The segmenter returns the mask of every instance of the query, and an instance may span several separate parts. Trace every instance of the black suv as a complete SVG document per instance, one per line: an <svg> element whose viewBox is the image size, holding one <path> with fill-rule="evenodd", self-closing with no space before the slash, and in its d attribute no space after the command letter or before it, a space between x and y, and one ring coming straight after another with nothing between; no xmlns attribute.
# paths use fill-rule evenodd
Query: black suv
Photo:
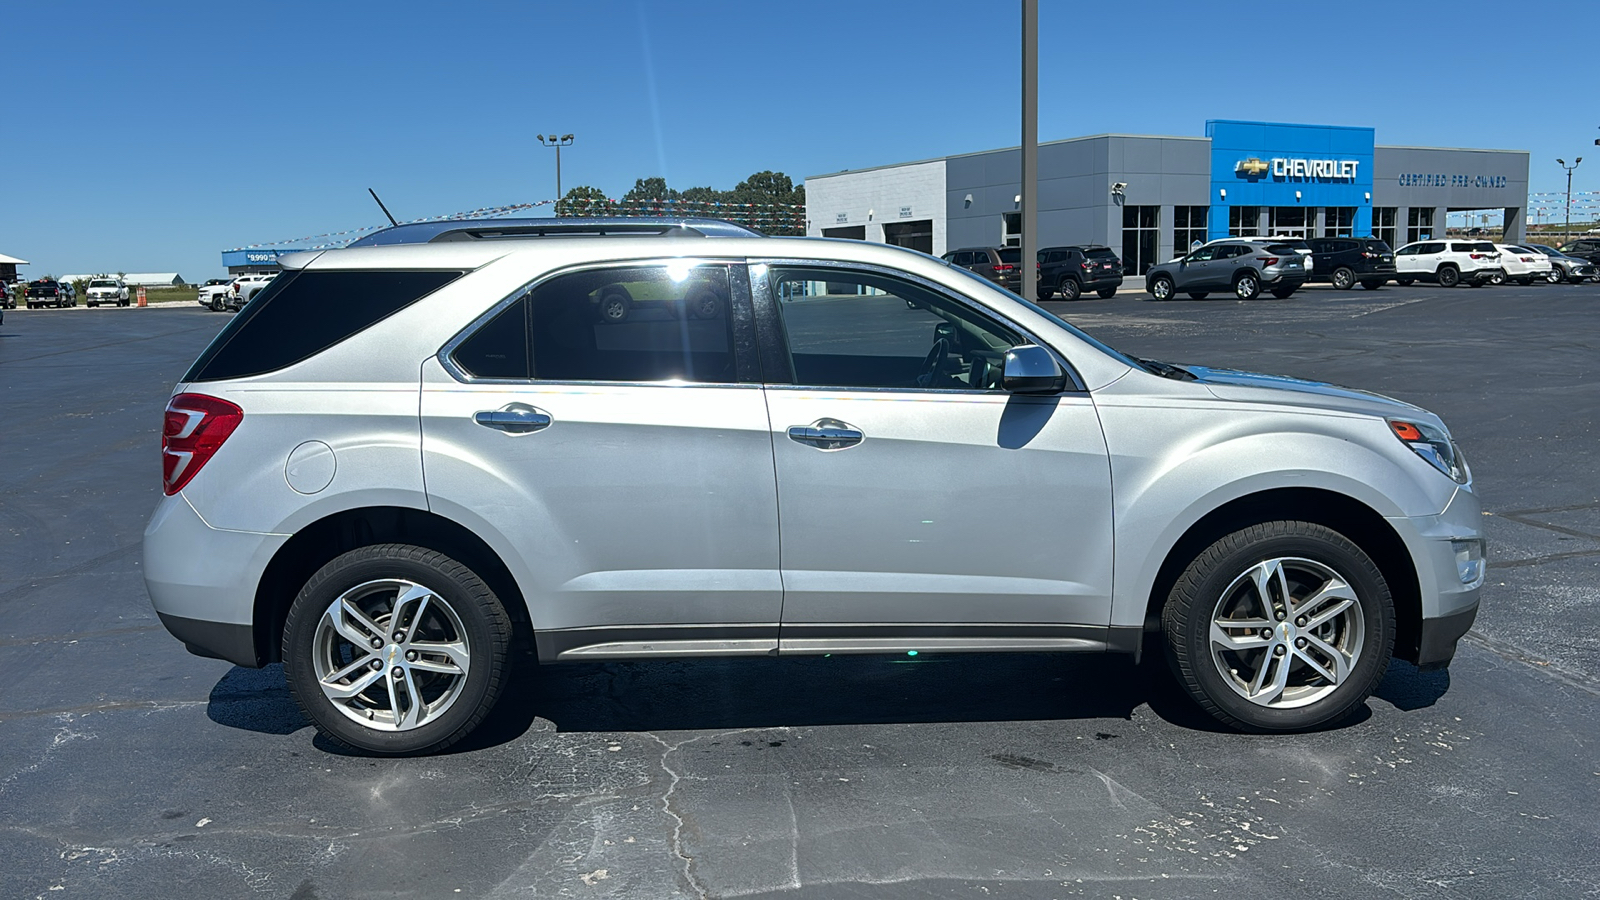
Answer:
<svg viewBox="0 0 1600 900"><path fill-rule="evenodd" d="M1038 251L1038 300L1048 300L1058 291L1064 300L1077 300L1085 290L1092 290L1102 298L1113 298L1123 281L1122 261L1108 247L1095 245L1044 248Z"/></svg>
<svg viewBox="0 0 1600 900"><path fill-rule="evenodd" d="M75 301L61 283L49 279L40 279L27 283L25 298L26 305L29 309L48 306L60 307L68 305L76 305Z"/></svg>
<svg viewBox="0 0 1600 900"><path fill-rule="evenodd" d="M1560 247L1559 251L1568 256L1584 259L1600 266L1600 238L1586 238L1570 242Z"/></svg>
<svg viewBox="0 0 1600 900"><path fill-rule="evenodd" d="M1016 247L1000 248L964 248L948 252L940 257L952 265L967 269L1004 288L1015 292L1019 290L1021 281L1021 249Z"/></svg>
<svg viewBox="0 0 1600 900"><path fill-rule="evenodd" d="M1384 241L1374 238L1324 237L1307 239L1307 243L1312 250L1313 264L1309 281L1330 283L1338 290L1350 290L1359 282L1364 289L1376 290L1395 277L1396 269L1393 250Z"/></svg>

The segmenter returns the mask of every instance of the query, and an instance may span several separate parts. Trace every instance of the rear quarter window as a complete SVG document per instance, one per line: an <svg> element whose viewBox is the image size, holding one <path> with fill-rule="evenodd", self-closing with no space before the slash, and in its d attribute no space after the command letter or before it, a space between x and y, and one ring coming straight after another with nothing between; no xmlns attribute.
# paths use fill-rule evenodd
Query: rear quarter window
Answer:
<svg viewBox="0 0 1600 900"><path fill-rule="evenodd" d="M461 271L300 271L284 273L260 291L218 335L182 379L186 382L215 381L269 373L309 358L370 327L460 277Z"/></svg>

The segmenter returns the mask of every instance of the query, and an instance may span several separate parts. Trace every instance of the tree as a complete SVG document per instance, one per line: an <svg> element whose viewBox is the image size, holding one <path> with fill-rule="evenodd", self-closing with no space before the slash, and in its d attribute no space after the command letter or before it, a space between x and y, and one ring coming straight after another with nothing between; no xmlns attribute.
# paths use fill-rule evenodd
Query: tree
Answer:
<svg viewBox="0 0 1600 900"><path fill-rule="evenodd" d="M672 207L667 205L666 201L676 200L681 195L668 187L664 178L658 176L636 180L635 186L622 197L623 215L657 215L673 211Z"/></svg>
<svg viewBox="0 0 1600 900"><path fill-rule="evenodd" d="M603 216L613 213L612 204L604 192L595 187L585 185L572 188L556 203L555 214L559 217L582 216Z"/></svg>
<svg viewBox="0 0 1600 900"><path fill-rule="evenodd" d="M727 218L752 225L770 234L785 235L804 234L804 187L797 188L785 173L768 171L756 172L740 183L729 193L728 202L749 205L728 210Z"/></svg>

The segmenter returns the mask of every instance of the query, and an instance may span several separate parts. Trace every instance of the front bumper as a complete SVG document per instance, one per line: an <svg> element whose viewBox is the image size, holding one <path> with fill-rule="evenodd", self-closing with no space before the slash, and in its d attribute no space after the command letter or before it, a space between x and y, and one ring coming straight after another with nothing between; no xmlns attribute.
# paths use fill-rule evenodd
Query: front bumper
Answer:
<svg viewBox="0 0 1600 900"><path fill-rule="evenodd" d="M245 667L257 667L264 662L253 633L255 592L267 565L289 536L217 529L207 524L181 494L162 498L145 531L143 547L143 571L148 594L164 626L195 655L223 659Z"/></svg>
<svg viewBox="0 0 1600 900"><path fill-rule="evenodd" d="M1446 667L1453 657L1458 640L1471 627L1478 610L1488 561L1484 559L1472 581L1463 581L1456 548L1459 542L1483 541L1481 502L1468 488L1457 489L1443 512L1434 516L1393 518L1389 520L1406 545L1416 571L1421 603L1419 627L1414 632L1405 643L1397 643L1394 654L1426 670Z"/></svg>

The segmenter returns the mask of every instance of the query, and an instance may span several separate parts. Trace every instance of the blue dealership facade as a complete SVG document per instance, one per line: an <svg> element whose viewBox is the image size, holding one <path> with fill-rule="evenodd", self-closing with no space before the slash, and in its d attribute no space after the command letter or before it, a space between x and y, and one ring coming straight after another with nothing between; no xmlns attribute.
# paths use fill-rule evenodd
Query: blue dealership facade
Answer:
<svg viewBox="0 0 1600 900"><path fill-rule="evenodd" d="M1187 250L1194 242L1232 235L1376 236L1395 246L1443 234L1447 214L1471 210L1495 221L1494 236L1521 241L1527 204L1528 153L1519 151L1380 145L1374 128L1224 120L1206 121L1203 137L1106 134L1042 143L1039 152L1039 246L1100 243L1116 249L1132 273ZM1020 244L1019 149L1010 148L808 177L806 181L808 234L883 241L938 254L961 247L990 247Z"/></svg>

